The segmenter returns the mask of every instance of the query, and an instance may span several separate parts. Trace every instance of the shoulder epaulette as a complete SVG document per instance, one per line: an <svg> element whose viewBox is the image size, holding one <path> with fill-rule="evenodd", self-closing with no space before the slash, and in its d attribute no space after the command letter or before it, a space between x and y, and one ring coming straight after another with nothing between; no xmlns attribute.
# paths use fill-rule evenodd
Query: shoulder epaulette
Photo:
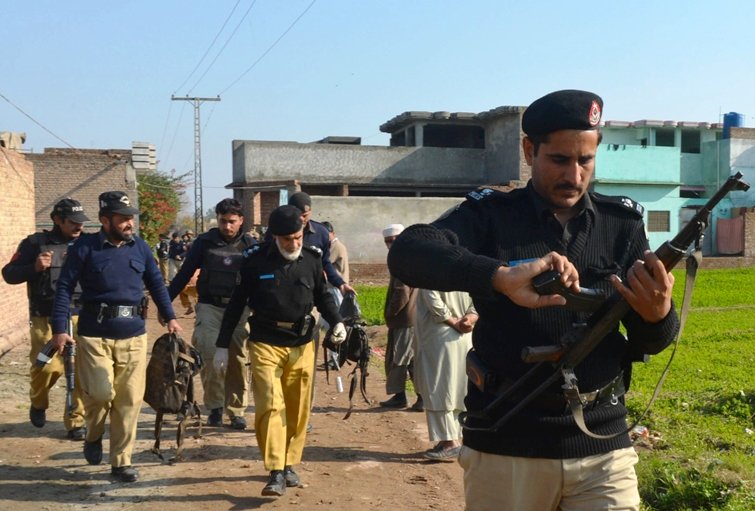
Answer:
<svg viewBox="0 0 755 511"><path fill-rule="evenodd" d="M592 193L592 199L597 202L610 205L617 206L626 211L634 213L637 216L642 217L644 212L644 207L639 203L625 196L610 196L597 193Z"/></svg>
<svg viewBox="0 0 755 511"><path fill-rule="evenodd" d="M312 246L303 246L303 249L309 250L310 251L317 255L318 257L322 257L322 250L318 247L314 245L310 245Z"/></svg>
<svg viewBox="0 0 755 511"><path fill-rule="evenodd" d="M242 252L242 257L247 258L256 253L260 251L263 245L261 244L256 244L258 245L253 245L244 249Z"/></svg>
<svg viewBox="0 0 755 511"><path fill-rule="evenodd" d="M481 201L492 198L505 198L509 195L500 191L489 188L483 188L481 189L473 190L466 195L466 199L474 201Z"/></svg>

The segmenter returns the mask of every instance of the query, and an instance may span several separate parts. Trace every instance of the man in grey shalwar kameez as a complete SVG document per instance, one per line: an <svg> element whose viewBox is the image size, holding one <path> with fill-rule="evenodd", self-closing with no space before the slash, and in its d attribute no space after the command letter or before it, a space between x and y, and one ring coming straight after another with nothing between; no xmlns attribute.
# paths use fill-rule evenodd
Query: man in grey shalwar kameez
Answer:
<svg viewBox="0 0 755 511"><path fill-rule="evenodd" d="M423 397L430 441L438 443L424 454L426 458L434 460L455 460L461 448L461 428L458 418L464 407L467 385L465 366L466 353L472 348L472 330L478 317L469 294L462 292L442 292L422 289L418 291L415 330L416 340L414 385Z"/></svg>

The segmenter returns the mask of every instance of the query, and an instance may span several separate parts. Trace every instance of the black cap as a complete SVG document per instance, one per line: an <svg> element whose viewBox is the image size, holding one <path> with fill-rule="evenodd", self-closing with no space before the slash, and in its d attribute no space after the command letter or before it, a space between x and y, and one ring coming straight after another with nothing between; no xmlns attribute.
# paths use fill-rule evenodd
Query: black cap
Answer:
<svg viewBox="0 0 755 511"><path fill-rule="evenodd" d="M293 205L288 205L278 207L270 213L268 225L268 230L274 235L284 236L298 232L303 228L303 224L301 220L301 210Z"/></svg>
<svg viewBox="0 0 755 511"><path fill-rule="evenodd" d="M114 213L129 216L133 216L139 213L138 209L131 207L129 198L126 193L119 191L108 191L99 195L99 199L100 215L110 213Z"/></svg>
<svg viewBox="0 0 755 511"><path fill-rule="evenodd" d="M522 131L529 136L547 135L552 132L566 129L585 130L597 129L602 116L603 102L599 96L591 92L576 90L561 90L546 95L533 102L525 111L522 117Z"/></svg>
<svg viewBox="0 0 755 511"><path fill-rule="evenodd" d="M64 198L56 203L50 216L59 216L63 218L67 218L76 223L84 223L90 220L84 212L84 209L80 202L71 198Z"/></svg>
<svg viewBox="0 0 755 511"><path fill-rule="evenodd" d="M298 208L301 212L305 212L311 209L311 198L307 193L303 192L297 192L290 196L288 201L288 205L294 206Z"/></svg>

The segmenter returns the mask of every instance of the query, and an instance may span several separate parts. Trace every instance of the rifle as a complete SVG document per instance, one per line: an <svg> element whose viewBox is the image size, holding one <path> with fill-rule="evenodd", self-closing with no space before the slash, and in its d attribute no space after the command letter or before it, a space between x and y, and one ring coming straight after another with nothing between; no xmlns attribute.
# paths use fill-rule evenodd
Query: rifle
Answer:
<svg viewBox="0 0 755 511"><path fill-rule="evenodd" d="M574 369L615 327L630 309L629 305L617 291L609 296L586 323L571 330L562 337L559 345L539 347L525 347L522 352L522 359L528 363L535 363L533 367L484 408L482 416L493 417L498 407L516 394L545 363L552 363L554 371L552 375L531 391L489 428L467 428L495 431L556 382L562 376L564 380L563 391L578 424L582 418L581 402ZM661 261L666 271L670 271L683 259L692 243L699 243L708 224L711 211L730 191L738 190L747 191L750 185L742 180L742 173L738 172L727 180L674 238L666 242L654 252Z"/></svg>
<svg viewBox="0 0 755 511"><path fill-rule="evenodd" d="M75 368L76 346L74 343L67 343L64 347L63 351L64 369L66 384L66 413L68 417L71 417L75 406L73 396L75 389ZM73 332L72 321L69 315L68 322L68 335L73 339Z"/></svg>

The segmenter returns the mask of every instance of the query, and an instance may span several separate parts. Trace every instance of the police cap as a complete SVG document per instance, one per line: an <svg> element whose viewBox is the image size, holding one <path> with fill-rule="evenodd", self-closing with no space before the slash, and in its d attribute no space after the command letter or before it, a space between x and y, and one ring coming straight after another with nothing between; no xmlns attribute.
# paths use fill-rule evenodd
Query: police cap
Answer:
<svg viewBox="0 0 755 511"><path fill-rule="evenodd" d="M576 90L560 90L546 95L533 102L525 111L522 117L522 131L529 136L541 136L553 132L566 129L583 130L590 130L597 129L602 116L603 102L599 96L591 92Z"/></svg>
<svg viewBox="0 0 755 511"><path fill-rule="evenodd" d="M139 213L138 209L131 206L129 198L126 193L119 191L108 191L99 195L100 216L112 213L128 216L133 216Z"/></svg>
<svg viewBox="0 0 755 511"><path fill-rule="evenodd" d="M269 218L268 228L272 235L285 236L298 232L303 228L303 224L301 220L302 211L297 207L290 205L284 205L278 207L272 211Z"/></svg>
<svg viewBox="0 0 755 511"><path fill-rule="evenodd" d="M303 192L297 192L289 197L288 204L296 207L300 210L305 213L311 209L311 198L307 193Z"/></svg>
<svg viewBox="0 0 755 511"><path fill-rule="evenodd" d="M56 203L51 214L51 217L58 216L62 218L67 218L76 223L84 223L90 220L84 212L84 209L80 202L71 198L64 198Z"/></svg>

